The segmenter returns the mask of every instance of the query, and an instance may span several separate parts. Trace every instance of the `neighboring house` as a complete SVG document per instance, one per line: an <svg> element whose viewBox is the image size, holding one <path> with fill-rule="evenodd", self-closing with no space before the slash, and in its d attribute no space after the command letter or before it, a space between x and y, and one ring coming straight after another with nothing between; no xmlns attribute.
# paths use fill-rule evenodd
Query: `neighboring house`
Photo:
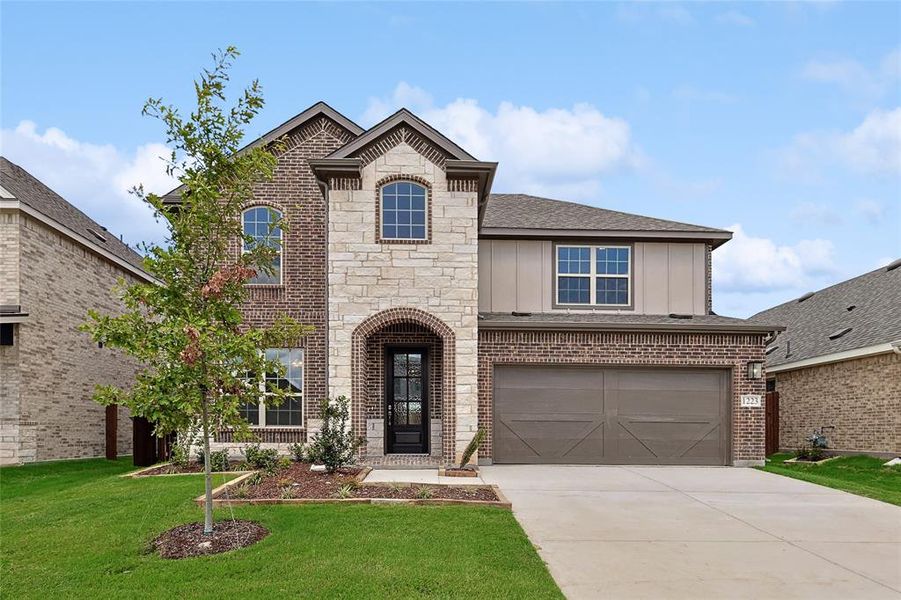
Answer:
<svg viewBox="0 0 901 600"><path fill-rule="evenodd" d="M405 109L366 130L320 102L251 144L285 141L273 180L262 184L242 215L246 232L264 240L272 210L285 217L291 229L276 234L282 245L276 276L251 281L245 315L249 324L263 324L284 313L316 327L296 348L269 350L283 359L295 398L277 410L254 404L244 411L263 443L281 446L306 441L320 426L318 403L324 396L352 398L352 426L366 441L361 455L369 464L432 464L456 461L479 427L489 433L479 452L479 462L699 464L761 464L764 457L764 407L741 405L740 395L764 395L764 381L760 376L766 340L777 327L714 315L711 310L711 251L731 238L730 232L525 195L490 193L497 163L480 161ZM219 433L218 443L234 446L228 431ZM176 189L165 200L180 202Z"/></svg>
<svg viewBox="0 0 901 600"><path fill-rule="evenodd" d="M111 291L119 278L131 281L149 279L141 268L141 257L121 241L18 166L0 156L0 346L0 464L101 456L115 443L120 454L131 453L131 425L126 409L105 409L91 399L96 384L125 384L135 376L135 364L116 352L99 347L88 335L77 330L91 308L104 312L120 311L122 307Z"/></svg>
<svg viewBox="0 0 901 600"><path fill-rule="evenodd" d="M901 454L901 267L901 259L887 266L764 311L752 317L752 321L785 323L787 327L767 348L768 389L778 392L778 419L779 447L787 449L797 448L816 430L822 430L835 450L896 455Z"/></svg>

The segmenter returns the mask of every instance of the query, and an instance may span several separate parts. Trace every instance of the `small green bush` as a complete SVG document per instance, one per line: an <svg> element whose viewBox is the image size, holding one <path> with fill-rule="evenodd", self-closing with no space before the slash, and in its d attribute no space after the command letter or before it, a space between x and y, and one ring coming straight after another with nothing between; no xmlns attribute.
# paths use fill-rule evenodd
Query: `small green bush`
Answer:
<svg viewBox="0 0 901 600"><path fill-rule="evenodd" d="M309 462L308 456L308 452L307 448L304 444L296 443L289 446L289 451L295 461L300 462Z"/></svg>
<svg viewBox="0 0 901 600"><path fill-rule="evenodd" d="M486 430L480 427L473 438L467 446L464 451L461 458L460 467L462 469L468 464L471 458L476 452L486 436Z"/></svg>
<svg viewBox="0 0 901 600"><path fill-rule="evenodd" d="M339 498L345 499L353 497L354 488L352 485L348 484L343 486L334 494Z"/></svg>
<svg viewBox="0 0 901 600"><path fill-rule="evenodd" d="M229 471L229 456L227 450L222 450L218 451L210 452L210 461L211 471L216 472ZM197 462L202 465L204 464L204 452L202 448L197 451Z"/></svg>
<svg viewBox="0 0 901 600"><path fill-rule="evenodd" d="M278 452L275 448L262 449L259 444L253 444L247 446L244 451L246 461L251 468L259 470L274 471L278 463Z"/></svg>
<svg viewBox="0 0 901 600"><path fill-rule="evenodd" d="M320 409L323 420L321 430L313 439L309 447L309 457L312 462L324 465L328 473L333 473L341 467L355 463L357 450L363 442L362 438L355 437L348 424L350 409L350 400L343 395L332 402L327 398L321 402Z"/></svg>
<svg viewBox="0 0 901 600"><path fill-rule="evenodd" d="M426 486L421 486L416 489L415 495L417 499L422 499L424 500L433 498L433 493L432 489Z"/></svg>

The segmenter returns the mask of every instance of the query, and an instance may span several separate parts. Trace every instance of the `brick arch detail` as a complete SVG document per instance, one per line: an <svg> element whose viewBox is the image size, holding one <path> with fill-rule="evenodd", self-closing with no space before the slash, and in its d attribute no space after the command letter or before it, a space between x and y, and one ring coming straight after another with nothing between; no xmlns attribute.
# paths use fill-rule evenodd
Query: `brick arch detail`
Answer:
<svg viewBox="0 0 901 600"><path fill-rule="evenodd" d="M442 421L442 455L445 462L452 463L455 457L456 393L456 360L454 331L438 317L423 310L412 307L398 307L384 310L368 317L355 328L352 334L351 374L352 378L352 428L356 435L365 437L366 431L365 406L367 402L366 376L367 358L367 340L373 334L388 326L404 323L414 323L424 327L436 334L442 340L442 367L443 373L441 407ZM361 449L361 457L365 455L365 449Z"/></svg>

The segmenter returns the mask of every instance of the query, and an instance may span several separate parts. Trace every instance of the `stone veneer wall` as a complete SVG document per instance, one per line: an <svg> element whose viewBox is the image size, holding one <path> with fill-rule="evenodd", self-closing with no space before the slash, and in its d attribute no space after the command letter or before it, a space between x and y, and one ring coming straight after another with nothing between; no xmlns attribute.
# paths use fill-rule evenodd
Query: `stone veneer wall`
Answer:
<svg viewBox="0 0 901 600"><path fill-rule="evenodd" d="M731 369L732 413L732 455L734 464L761 464L764 458L765 424L764 408L743 408L739 406L741 394L765 394L765 379L748 380L746 364L750 361L763 361L765 334L604 332L518 331L480 330L479 335L479 424L489 432L486 441L480 448L480 458L492 458L493 388L494 364L555 364L671 366L721 367Z"/></svg>
<svg viewBox="0 0 901 600"><path fill-rule="evenodd" d="M126 385L133 380L137 369L136 363L117 351L100 347L77 328L91 308L112 314L123 308L111 291L118 278L133 279L117 266L22 213L3 213L0 244L3 248L0 287L4 289L4 303L19 304L30 314L26 322L16 326L15 346L0 349L2 416L0 439L0 460L1 464L101 456L105 455L105 408L91 400L95 384ZM131 424L127 409L119 409L118 448L119 454L130 454L132 446ZM19 266L18 298L7 297L14 284L8 264L17 261ZM9 243L13 236L18 236L18 243Z"/></svg>
<svg viewBox="0 0 901 600"><path fill-rule="evenodd" d="M901 454L901 355L890 353L779 373L775 375L780 407L779 422L780 447L787 449L797 449L814 430L824 426L834 426L824 432L835 450Z"/></svg>
<svg viewBox="0 0 901 600"><path fill-rule="evenodd" d="M453 388L445 390L444 431L452 433L443 439L445 459L453 460L475 433L477 420L477 192L452 190L469 188L450 185L443 169L427 156L434 158L430 149L414 149L399 136L379 144L379 152L367 157L360 183L352 185L334 185L329 192L328 233L328 275L329 388L331 396L352 395L355 389L353 368L354 330L366 319L390 309L411 308L427 313L452 330L454 339L454 373L445 373L446 382L453 378ZM429 243L409 244L377 241L377 196L380 183L400 174L414 176L431 184L431 238ZM365 436L362 407L357 405L354 429ZM353 402L366 404L365 398L352 398Z"/></svg>

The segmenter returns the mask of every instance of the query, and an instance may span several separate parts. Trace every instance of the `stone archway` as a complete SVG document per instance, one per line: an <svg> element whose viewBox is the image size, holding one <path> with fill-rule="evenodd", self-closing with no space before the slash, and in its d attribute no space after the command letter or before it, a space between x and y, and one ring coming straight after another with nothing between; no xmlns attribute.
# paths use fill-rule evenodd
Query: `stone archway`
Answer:
<svg viewBox="0 0 901 600"><path fill-rule="evenodd" d="M441 449L440 456L444 463L453 462L455 455L455 428L456 422L455 399L456 364L455 337L453 330L439 318L425 311L411 307L390 308L370 316L360 323L354 330L352 336L351 376L352 402L352 427L356 434L365 437L367 433L367 421L366 408L370 403L367 381L369 366L369 352L368 343L371 337L391 327L406 324L414 325L435 335L441 342L440 358L441 362ZM361 450L361 458L365 457L366 447ZM433 457L437 454L432 448Z"/></svg>

